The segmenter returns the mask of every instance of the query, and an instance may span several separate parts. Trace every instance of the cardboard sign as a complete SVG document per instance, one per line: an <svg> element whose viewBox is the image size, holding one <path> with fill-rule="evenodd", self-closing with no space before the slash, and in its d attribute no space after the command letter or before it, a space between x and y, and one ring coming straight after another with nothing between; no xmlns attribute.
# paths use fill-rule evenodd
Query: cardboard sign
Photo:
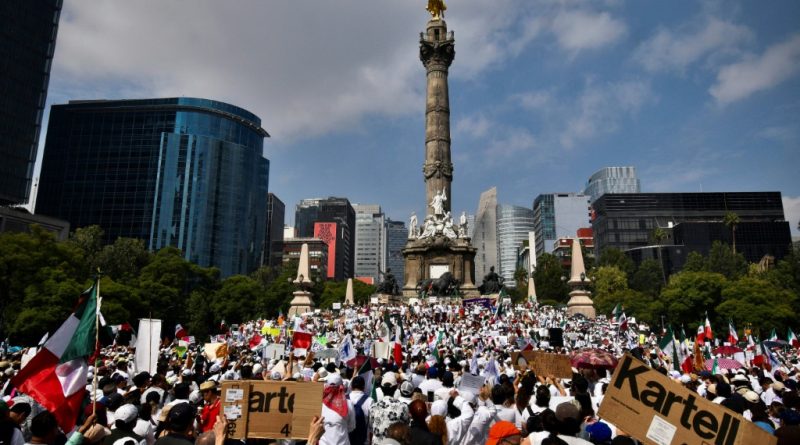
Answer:
<svg viewBox="0 0 800 445"><path fill-rule="evenodd" d="M540 351L519 351L511 353L512 362L515 369L520 370L530 369L538 375L545 376L552 375L558 378L568 379L572 377L572 369L569 356L560 354L549 353Z"/></svg>
<svg viewBox="0 0 800 445"><path fill-rule="evenodd" d="M729 445L775 445L778 439L734 412L709 401L647 366L628 353L620 361L615 371L599 409L598 415L642 442L655 445L688 444Z"/></svg>
<svg viewBox="0 0 800 445"><path fill-rule="evenodd" d="M254 438L277 439L304 439L308 437L309 426L312 418L321 414L323 385L321 383L305 382L225 381L221 385L222 411L229 421L226 437L236 439Z"/></svg>
<svg viewBox="0 0 800 445"><path fill-rule="evenodd" d="M264 358L269 359L277 359L283 357L285 350L285 344L281 343L274 343L266 346L263 354Z"/></svg>

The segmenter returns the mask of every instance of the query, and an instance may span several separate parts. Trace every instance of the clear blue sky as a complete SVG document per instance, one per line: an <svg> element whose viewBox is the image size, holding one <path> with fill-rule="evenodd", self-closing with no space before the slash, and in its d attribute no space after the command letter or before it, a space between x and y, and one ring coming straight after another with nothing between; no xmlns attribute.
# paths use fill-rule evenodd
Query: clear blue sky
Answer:
<svg viewBox="0 0 800 445"><path fill-rule="evenodd" d="M780 190L795 235L800 204L800 1L623 1L447 0L446 21L456 37L456 57L450 71L452 149L455 166L452 202L454 212L474 213L480 192L497 185L499 202L528 206L539 193L582 190L586 177L603 166L634 165L638 170L644 192ZM423 162L425 73L418 57L418 40L428 18L424 1L195 1L191 2L70 0L64 3L47 103L64 103L72 99L196 96L225 101L255 112L273 137L265 141L265 156L271 160L270 189L287 204L287 222L292 222L295 202L305 197L346 196L353 202L380 204L390 218L406 220L411 211L424 212Z"/></svg>

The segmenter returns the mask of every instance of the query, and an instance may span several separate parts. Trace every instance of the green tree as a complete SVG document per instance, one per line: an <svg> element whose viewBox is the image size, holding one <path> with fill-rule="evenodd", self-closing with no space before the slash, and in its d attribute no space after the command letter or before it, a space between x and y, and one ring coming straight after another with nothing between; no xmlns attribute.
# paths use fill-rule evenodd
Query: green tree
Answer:
<svg viewBox="0 0 800 445"><path fill-rule="evenodd" d="M210 302L214 292L219 286L219 270L215 268L205 268L192 263L184 259L180 250L173 247L167 247L158 251L147 265L142 268L138 282L140 291L149 297L149 306L147 315L163 320L163 326L168 327L185 320L187 313L187 304L194 291L204 293L206 304Z"/></svg>
<svg viewBox="0 0 800 445"><path fill-rule="evenodd" d="M630 279L635 271L636 268L634 262L622 251L616 248L608 247L603 250L596 262L596 267L609 266L613 266L625 273L626 279Z"/></svg>
<svg viewBox="0 0 800 445"><path fill-rule="evenodd" d="M713 241L708 257L708 271L716 273L720 273L730 280L735 280L747 274L747 262L742 254L738 254L729 249L720 241Z"/></svg>
<svg viewBox="0 0 800 445"><path fill-rule="evenodd" d="M70 235L67 241L68 244L76 248L81 252L83 261L83 267L85 268L82 272L88 276L96 272L98 265L96 261L98 255L103 248L104 244L104 232L100 226L96 225L92 225L75 229Z"/></svg>
<svg viewBox="0 0 800 445"><path fill-rule="evenodd" d="M216 321L226 320L227 323L237 323L264 316L258 309L256 303L263 299L264 289L257 281L247 276L241 275L234 275L223 280L218 290L214 293L211 306Z"/></svg>
<svg viewBox="0 0 800 445"><path fill-rule="evenodd" d="M687 256L686 262L681 270L688 272L699 272L708 271L708 267L706 259L703 255L695 251L691 251Z"/></svg>
<svg viewBox="0 0 800 445"><path fill-rule="evenodd" d="M642 262L630 280L630 287L635 290L654 298L658 296L663 286L662 276L663 272L660 264L657 260L651 259L647 259Z"/></svg>
<svg viewBox="0 0 800 445"><path fill-rule="evenodd" d="M107 323L114 325L129 322L132 326L136 327L136 320L147 315L149 304L142 297L138 287L115 281L111 277L105 276L101 279L100 286L100 294L102 298L102 302L101 311Z"/></svg>
<svg viewBox="0 0 800 445"><path fill-rule="evenodd" d="M143 241L139 239L119 237L113 243L105 246L97 253L93 264L100 269L104 275L111 277L116 280L128 283L134 282L139 275L142 268L148 264L152 255L145 247Z"/></svg>
<svg viewBox="0 0 800 445"><path fill-rule="evenodd" d="M565 280L562 280L566 273L559 259L554 255L547 253L543 253L537 260L537 266L534 275L534 280L536 287L537 295L540 300L552 300L560 302L566 302L570 290Z"/></svg>
<svg viewBox="0 0 800 445"><path fill-rule="evenodd" d="M43 333L58 326L69 314L81 292L89 286L88 268L84 267L81 251L71 244L57 242L55 236L34 224L29 233L0 233L0 333L4 337L9 336L13 340L29 344L38 340Z"/></svg>
<svg viewBox="0 0 800 445"><path fill-rule="evenodd" d="M725 215L723 220L725 225L730 228L731 232L732 240L732 251L735 256L736 252L736 229L740 221L738 214L729 211Z"/></svg>
<svg viewBox="0 0 800 445"><path fill-rule="evenodd" d="M732 319L737 322L751 323L764 336L774 328L779 332L785 332L786 328L796 323L796 313L793 307L796 303L797 296L791 292L778 286L767 280L756 277L745 277L735 281L729 282L722 292L722 302L717 309L719 316L716 322L723 323L728 319Z"/></svg>
<svg viewBox="0 0 800 445"><path fill-rule="evenodd" d="M708 272L688 272L684 271L677 274L672 275L668 284L661 293L660 301L668 318L668 322L674 325L684 324L696 327L699 320L703 317L704 311L708 311L710 317L715 318L716 310L722 299L722 291L729 281L721 274Z"/></svg>
<svg viewBox="0 0 800 445"><path fill-rule="evenodd" d="M592 275L593 279L593 293L592 297L598 313L603 314L607 314L611 312L616 304L622 302L615 300L626 292L630 291L625 273L616 266L602 266L595 269Z"/></svg>

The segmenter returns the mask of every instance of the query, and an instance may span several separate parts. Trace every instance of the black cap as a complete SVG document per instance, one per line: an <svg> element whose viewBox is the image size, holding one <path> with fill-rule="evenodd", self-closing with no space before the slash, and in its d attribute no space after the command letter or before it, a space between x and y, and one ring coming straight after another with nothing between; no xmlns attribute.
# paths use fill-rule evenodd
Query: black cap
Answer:
<svg viewBox="0 0 800 445"><path fill-rule="evenodd" d="M195 409L188 403L178 403L170 408L167 420L169 429L173 431L184 431L192 425L195 417Z"/></svg>

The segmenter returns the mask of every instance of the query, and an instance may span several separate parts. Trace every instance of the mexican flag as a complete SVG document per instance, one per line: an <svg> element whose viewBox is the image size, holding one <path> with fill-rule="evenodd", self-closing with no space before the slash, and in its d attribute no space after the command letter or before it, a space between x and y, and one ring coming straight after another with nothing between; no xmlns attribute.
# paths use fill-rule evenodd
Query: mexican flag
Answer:
<svg viewBox="0 0 800 445"><path fill-rule="evenodd" d="M659 342L659 346L663 354L670 357L673 369L680 370L680 367L683 360L680 356L680 345L675 339L673 330L670 324L666 333Z"/></svg>
<svg viewBox="0 0 800 445"><path fill-rule="evenodd" d="M441 360L441 358L439 355L439 347L442 342L443 342L444 338L444 332L440 330L437 336L434 341L430 344L430 347L432 351L433 356L436 358L437 362Z"/></svg>
<svg viewBox="0 0 800 445"><path fill-rule="evenodd" d="M12 380L12 384L22 392L30 396L54 415L63 431L68 432L75 427L85 394L87 381L88 359L95 351L96 343L96 318L99 311L98 304L98 282L81 295L75 310L70 316L50 338L33 358Z"/></svg>
<svg viewBox="0 0 800 445"><path fill-rule="evenodd" d="M365 388L364 390L366 394L370 394L370 396L375 402L377 399L376 387L373 383L373 379L374 371L372 364L372 357L367 356L365 361L361 367L357 370L357 375L362 377L365 382Z"/></svg>
<svg viewBox="0 0 800 445"><path fill-rule="evenodd" d="M709 340L713 340L714 338L712 330L708 316L706 311L704 330L705 338Z"/></svg>
<svg viewBox="0 0 800 445"><path fill-rule="evenodd" d="M778 341L778 336L775 328L773 328L770 335L769 340L772 341Z"/></svg>
<svg viewBox="0 0 800 445"><path fill-rule="evenodd" d="M622 313L622 306L619 302L614 308L612 312L612 322L617 322L619 321L619 317Z"/></svg>
<svg viewBox="0 0 800 445"><path fill-rule="evenodd" d="M791 346L796 348L800 347L800 342L790 327L788 330L787 339L787 341Z"/></svg>
<svg viewBox="0 0 800 445"><path fill-rule="evenodd" d="M732 321L733 320L729 320L729 329L728 342L732 345L736 345L739 341L737 333Z"/></svg>

